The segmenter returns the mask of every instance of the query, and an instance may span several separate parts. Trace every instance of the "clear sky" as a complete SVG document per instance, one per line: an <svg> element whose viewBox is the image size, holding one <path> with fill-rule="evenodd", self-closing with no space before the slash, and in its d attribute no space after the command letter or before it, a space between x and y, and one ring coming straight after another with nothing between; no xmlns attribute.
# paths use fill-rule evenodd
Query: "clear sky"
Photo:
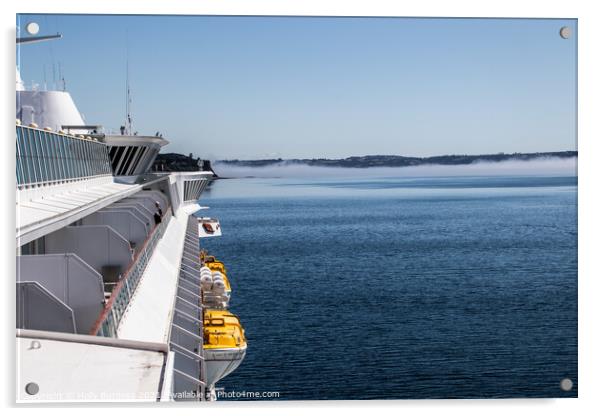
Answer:
<svg viewBox="0 0 602 416"><path fill-rule="evenodd" d="M40 34L62 33L63 39L24 46L17 49L23 81L52 85L59 63L68 88L87 122L117 131L125 118L126 43L128 47L134 128L142 134L161 133L172 142L165 150L214 159L283 157L345 157L354 155L391 154L414 156L576 150L576 20L563 20L257 17L42 15L22 15L16 20L23 33L28 21L36 21L41 27ZM561 26L570 26L573 35L567 40L558 36Z"/></svg>

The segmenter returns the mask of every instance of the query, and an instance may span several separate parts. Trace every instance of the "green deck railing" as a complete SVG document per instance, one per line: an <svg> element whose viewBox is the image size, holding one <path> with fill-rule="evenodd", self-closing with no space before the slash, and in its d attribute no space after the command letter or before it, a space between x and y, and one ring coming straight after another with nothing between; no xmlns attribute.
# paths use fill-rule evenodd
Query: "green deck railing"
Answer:
<svg viewBox="0 0 602 416"><path fill-rule="evenodd" d="M91 138L85 138L36 128L16 125L16 182L19 189L38 186L49 185L102 176L111 176L111 169L107 146L103 143Z"/></svg>

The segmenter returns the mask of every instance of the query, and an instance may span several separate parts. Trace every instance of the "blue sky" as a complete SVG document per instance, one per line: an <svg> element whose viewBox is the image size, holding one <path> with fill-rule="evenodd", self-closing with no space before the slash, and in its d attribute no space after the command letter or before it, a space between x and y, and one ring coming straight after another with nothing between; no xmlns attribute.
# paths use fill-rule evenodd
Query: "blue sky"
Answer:
<svg viewBox="0 0 602 416"><path fill-rule="evenodd" d="M576 20L238 17L166 16L20 15L17 20L22 29L31 20L41 25L40 34L61 32L62 40L29 45L17 49L23 81L52 84L54 67L60 65L69 91L88 122L117 130L125 118L125 62L128 43L134 126L142 135L161 131L171 142L166 151L190 153L208 158L329 157L374 154L394 154L414 156L576 150ZM571 26L574 35L565 41L558 33L561 26Z"/></svg>

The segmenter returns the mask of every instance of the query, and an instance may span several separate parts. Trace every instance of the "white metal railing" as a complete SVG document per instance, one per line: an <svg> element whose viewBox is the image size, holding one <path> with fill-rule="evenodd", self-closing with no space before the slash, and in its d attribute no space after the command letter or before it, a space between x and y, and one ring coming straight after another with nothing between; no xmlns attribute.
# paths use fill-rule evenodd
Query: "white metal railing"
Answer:
<svg viewBox="0 0 602 416"><path fill-rule="evenodd" d="M178 388L180 394L196 390L200 400L206 400L207 389L206 380L206 365L203 350L203 305L201 296L200 279L200 267L197 222L196 217L190 216L188 222L185 238L184 248L180 265L180 272L172 319L170 341L170 346L179 358L174 363L174 378L179 380L184 385L175 384Z"/></svg>

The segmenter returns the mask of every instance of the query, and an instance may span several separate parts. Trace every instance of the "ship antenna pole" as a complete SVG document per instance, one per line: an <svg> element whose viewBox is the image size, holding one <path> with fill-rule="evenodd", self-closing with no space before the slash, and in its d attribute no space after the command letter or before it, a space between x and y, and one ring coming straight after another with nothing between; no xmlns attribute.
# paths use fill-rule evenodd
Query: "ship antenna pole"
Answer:
<svg viewBox="0 0 602 416"><path fill-rule="evenodd" d="M129 66L127 53L127 44L126 47L126 86L125 84L126 90L126 124L125 122L126 128L126 134L130 135L129 130Z"/></svg>
<svg viewBox="0 0 602 416"><path fill-rule="evenodd" d="M129 69L127 41L127 31L126 34L126 82L125 87L126 91L126 107L125 105L126 114L125 123L126 129L125 133L129 135L129 125L128 121L129 117Z"/></svg>
<svg viewBox="0 0 602 416"><path fill-rule="evenodd" d="M61 84L62 90L63 91L67 90L66 89L66 84L65 79L62 73L62 70L61 63L59 60L58 65L59 83Z"/></svg>
<svg viewBox="0 0 602 416"><path fill-rule="evenodd" d="M126 134L131 135L132 133L132 127L131 106L131 94L129 80L129 49L128 34L126 30Z"/></svg>

